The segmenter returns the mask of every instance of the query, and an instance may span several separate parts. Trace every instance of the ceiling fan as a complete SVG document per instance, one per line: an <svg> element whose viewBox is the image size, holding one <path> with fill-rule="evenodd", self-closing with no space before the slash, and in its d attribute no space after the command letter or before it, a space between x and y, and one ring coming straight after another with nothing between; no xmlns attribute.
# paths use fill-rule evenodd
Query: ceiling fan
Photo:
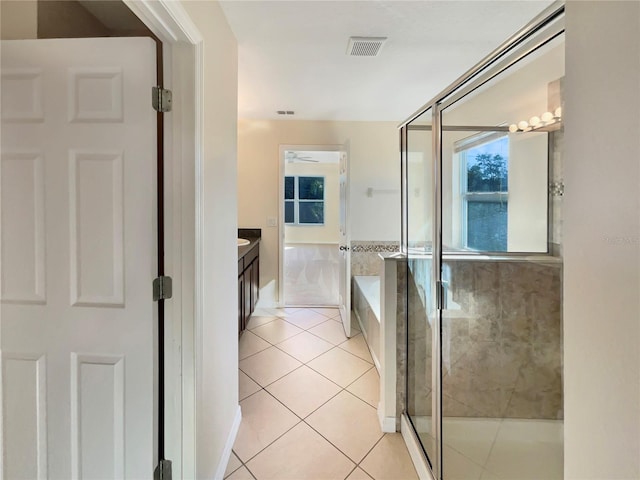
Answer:
<svg viewBox="0 0 640 480"><path fill-rule="evenodd" d="M306 156L302 156L297 153L298 152L292 151L286 151L285 156L286 160L290 163L297 162L295 161L308 162L317 163L320 161L319 160L312 158L314 157Z"/></svg>

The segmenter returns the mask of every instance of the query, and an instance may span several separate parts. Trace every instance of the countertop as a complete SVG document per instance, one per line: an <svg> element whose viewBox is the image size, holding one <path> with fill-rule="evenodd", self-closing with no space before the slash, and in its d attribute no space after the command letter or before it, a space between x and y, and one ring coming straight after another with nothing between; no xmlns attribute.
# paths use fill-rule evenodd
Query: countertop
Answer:
<svg viewBox="0 0 640 480"><path fill-rule="evenodd" d="M250 241L249 245L239 246L238 249L238 260L242 259L246 254L260 242L261 238L261 228L238 228L237 233L238 238L242 238Z"/></svg>
<svg viewBox="0 0 640 480"><path fill-rule="evenodd" d="M260 237L253 237L246 236L242 237L250 241L251 242L247 245L241 246L238 247L238 259L240 259L244 257L250 250L260 242Z"/></svg>

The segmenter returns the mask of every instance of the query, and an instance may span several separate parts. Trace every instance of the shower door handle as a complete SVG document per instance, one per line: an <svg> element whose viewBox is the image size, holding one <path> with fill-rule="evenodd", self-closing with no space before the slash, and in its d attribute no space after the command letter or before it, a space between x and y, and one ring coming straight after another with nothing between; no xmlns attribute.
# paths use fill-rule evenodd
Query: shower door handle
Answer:
<svg viewBox="0 0 640 480"><path fill-rule="evenodd" d="M444 311L447 307L447 298L448 282L444 281L436 281L437 303L437 308Z"/></svg>
<svg viewBox="0 0 640 480"><path fill-rule="evenodd" d="M344 245L340 245L339 248L340 251L348 251L349 249L349 247Z"/></svg>

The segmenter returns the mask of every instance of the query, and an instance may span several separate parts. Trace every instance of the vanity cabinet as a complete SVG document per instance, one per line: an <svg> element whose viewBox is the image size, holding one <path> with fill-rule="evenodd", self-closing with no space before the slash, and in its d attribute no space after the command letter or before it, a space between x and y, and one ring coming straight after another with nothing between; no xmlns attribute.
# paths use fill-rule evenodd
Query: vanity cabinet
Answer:
<svg viewBox="0 0 640 480"><path fill-rule="evenodd" d="M259 297L259 242L251 243L248 248L243 250L243 254L238 261L238 329L240 334L246 329L246 325L251 315L254 311Z"/></svg>

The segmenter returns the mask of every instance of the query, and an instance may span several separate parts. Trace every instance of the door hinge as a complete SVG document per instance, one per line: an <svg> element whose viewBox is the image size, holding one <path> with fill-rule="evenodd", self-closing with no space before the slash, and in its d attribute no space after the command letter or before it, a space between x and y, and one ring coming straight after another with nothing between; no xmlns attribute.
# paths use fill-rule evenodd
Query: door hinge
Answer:
<svg viewBox="0 0 640 480"><path fill-rule="evenodd" d="M154 301L170 299L172 296L172 278L168 276L161 276L154 279L153 284L153 299Z"/></svg>
<svg viewBox="0 0 640 480"><path fill-rule="evenodd" d="M154 472L154 480L171 480L172 478L171 461L163 459L159 463Z"/></svg>
<svg viewBox="0 0 640 480"><path fill-rule="evenodd" d="M165 89L155 85L152 89L152 105L154 109L158 112L170 112L172 109L172 94L171 90Z"/></svg>

